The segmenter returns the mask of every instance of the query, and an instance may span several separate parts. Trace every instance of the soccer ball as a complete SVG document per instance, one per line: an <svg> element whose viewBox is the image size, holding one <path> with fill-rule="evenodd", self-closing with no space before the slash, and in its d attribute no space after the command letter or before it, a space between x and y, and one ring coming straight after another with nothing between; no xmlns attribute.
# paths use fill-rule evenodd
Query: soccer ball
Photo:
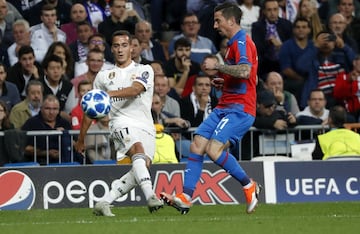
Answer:
<svg viewBox="0 0 360 234"><path fill-rule="evenodd" d="M111 105L110 97L105 91L98 89L94 89L89 91L82 97L81 102L81 107L84 112L89 118L94 119L98 119L104 117L109 113Z"/></svg>

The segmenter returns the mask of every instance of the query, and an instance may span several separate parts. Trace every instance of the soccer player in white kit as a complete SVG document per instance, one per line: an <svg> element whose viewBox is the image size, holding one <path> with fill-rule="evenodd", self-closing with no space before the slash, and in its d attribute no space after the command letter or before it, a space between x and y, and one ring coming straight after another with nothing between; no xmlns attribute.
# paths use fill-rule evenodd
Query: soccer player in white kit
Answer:
<svg viewBox="0 0 360 234"><path fill-rule="evenodd" d="M157 198L153 190L152 183L148 168L154 155L155 149L155 131L153 121L151 114L151 108L154 84L154 73L150 65L144 65L138 64L131 60L131 35L126 31L116 31L113 35L111 48L116 65L114 68L101 71L97 74L93 85L95 89L100 89L105 91L110 95L112 102L111 106L109 127L118 155L121 158L127 156L131 157L132 165L132 169L115 182L108 194L93 207L95 215L114 216L110 209L112 202L131 191L135 187L139 185L145 195L150 212L154 212L163 206L163 201ZM74 148L81 153L85 151L84 139L92 121L90 118L84 115L79 136Z"/></svg>

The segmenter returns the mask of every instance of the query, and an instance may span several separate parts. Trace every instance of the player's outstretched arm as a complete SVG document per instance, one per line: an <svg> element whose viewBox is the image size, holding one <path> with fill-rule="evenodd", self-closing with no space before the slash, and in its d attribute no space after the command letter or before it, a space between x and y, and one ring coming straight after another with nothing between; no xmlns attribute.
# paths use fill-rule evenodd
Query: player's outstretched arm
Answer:
<svg viewBox="0 0 360 234"><path fill-rule="evenodd" d="M92 122L92 119L87 116L84 113L83 117L80 130L79 137L78 135L78 140L76 141L74 146L76 151L81 154L83 154L85 151L85 137L90 126Z"/></svg>
<svg viewBox="0 0 360 234"><path fill-rule="evenodd" d="M140 82L133 82L132 86L124 88L120 90L116 90L108 91L109 96L111 97L126 98L130 98L135 97L143 92L145 88L144 87Z"/></svg>

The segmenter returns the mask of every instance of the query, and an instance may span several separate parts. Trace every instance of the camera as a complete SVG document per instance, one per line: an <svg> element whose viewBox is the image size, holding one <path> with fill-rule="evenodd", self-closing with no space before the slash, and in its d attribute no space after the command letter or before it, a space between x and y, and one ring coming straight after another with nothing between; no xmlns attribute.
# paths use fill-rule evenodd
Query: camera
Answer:
<svg viewBox="0 0 360 234"><path fill-rule="evenodd" d="M337 38L336 35L332 34L329 34L327 38L327 41L336 41Z"/></svg>

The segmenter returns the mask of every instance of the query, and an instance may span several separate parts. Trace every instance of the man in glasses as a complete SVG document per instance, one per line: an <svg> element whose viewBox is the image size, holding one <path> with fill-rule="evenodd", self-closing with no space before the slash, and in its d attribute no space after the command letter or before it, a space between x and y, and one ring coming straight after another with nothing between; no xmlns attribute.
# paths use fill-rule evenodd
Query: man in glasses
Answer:
<svg viewBox="0 0 360 234"><path fill-rule="evenodd" d="M113 60L111 54L110 48L107 43L106 44L105 38L102 34L96 33L89 37L88 46L88 50L90 51L94 49L99 50L104 53L105 59L105 60L101 69L108 69L113 67L114 65L112 61ZM75 73L75 77L76 77L85 73L88 71L88 65L86 61L79 61L75 63L75 70L74 68Z"/></svg>
<svg viewBox="0 0 360 234"><path fill-rule="evenodd" d="M173 37L169 44L169 55L174 57L174 47L175 41L181 37L185 37L191 41L191 56L190 58L194 61L201 64L205 56L209 54L216 54L217 50L215 46L211 40L206 37L200 36L198 33L201 26L199 22L198 18L195 13L187 13L183 18L181 26L182 33Z"/></svg>

